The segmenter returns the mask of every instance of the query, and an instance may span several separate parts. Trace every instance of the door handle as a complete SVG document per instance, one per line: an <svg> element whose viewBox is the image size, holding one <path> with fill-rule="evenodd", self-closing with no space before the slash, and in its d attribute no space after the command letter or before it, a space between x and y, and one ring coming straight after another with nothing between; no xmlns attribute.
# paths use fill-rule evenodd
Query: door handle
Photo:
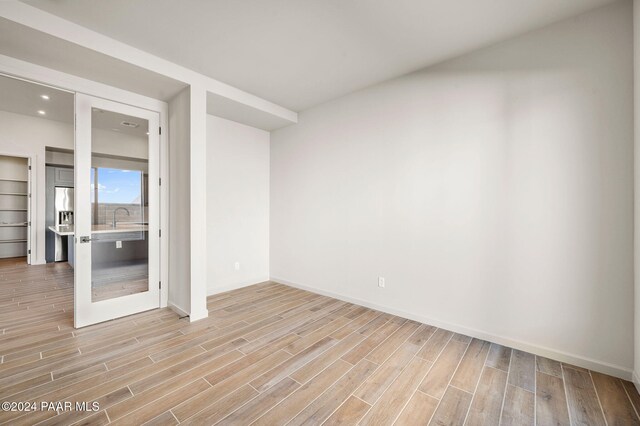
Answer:
<svg viewBox="0 0 640 426"><path fill-rule="evenodd" d="M79 237L79 242L82 243L88 243L92 241L92 238L88 236L83 236Z"/></svg>

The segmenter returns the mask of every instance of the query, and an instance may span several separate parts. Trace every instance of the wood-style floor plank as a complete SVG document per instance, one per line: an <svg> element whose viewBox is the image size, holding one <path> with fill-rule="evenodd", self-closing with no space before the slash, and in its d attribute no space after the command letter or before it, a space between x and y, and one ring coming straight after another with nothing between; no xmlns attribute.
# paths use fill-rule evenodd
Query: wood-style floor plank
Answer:
<svg viewBox="0 0 640 426"><path fill-rule="evenodd" d="M424 341L419 332L416 332L415 336L413 336L392 354L363 384L354 394L359 398L370 404L374 404L381 395L402 371L420 348Z"/></svg>
<svg viewBox="0 0 640 426"><path fill-rule="evenodd" d="M409 363L404 371L396 379L383 395L378 400L367 414L361 421L361 425L370 425L391 424L399 414L431 367L432 363L419 357L414 357Z"/></svg>
<svg viewBox="0 0 640 426"><path fill-rule="evenodd" d="M449 331L441 329L437 329L431 337L426 343L423 348L418 354L418 356L433 363L440 353L442 351L453 335L453 333Z"/></svg>
<svg viewBox="0 0 640 426"><path fill-rule="evenodd" d="M290 396L282 401L276 406L254 422L254 425L268 426L278 424L283 424L287 422L299 413L313 401L330 387L347 372L352 368L352 365L342 360L338 359L334 363L308 382L303 385Z"/></svg>
<svg viewBox="0 0 640 426"><path fill-rule="evenodd" d="M465 343L452 339L443 350L418 388L422 392L436 398L441 399L445 392L454 373L455 373L459 363L468 347L468 343Z"/></svg>
<svg viewBox="0 0 640 426"><path fill-rule="evenodd" d="M300 383L305 383L340 358L343 354L351 349L363 340L365 337L357 333L352 333L343 339L337 344L322 354L299 369L291 375L292 378Z"/></svg>
<svg viewBox="0 0 640 426"><path fill-rule="evenodd" d="M287 424L292 426L305 424L310 425L322 424L353 392L377 367L377 364L371 362L365 359L363 359L351 369L346 374L289 422Z"/></svg>
<svg viewBox="0 0 640 426"><path fill-rule="evenodd" d="M179 421L183 421L202 410L212 403L227 396L230 393L241 387L271 368L288 358L290 355L283 351L278 351L254 363L239 370L235 370L230 372L216 381L209 378L207 381L213 386L185 402L171 409L172 412Z"/></svg>
<svg viewBox="0 0 640 426"><path fill-rule="evenodd" d="M476 426L499 424L507 379L507 373L501 370L489 366L485 366L473 398L466 422L466 424Z"/></svg>
<svg viewBox="0 0 640 426"><path fill-rule="evenodd" d="M354 396L350 396L323 424L323 426L334 426L357 425L359 421L371 407L370 405Z"/></svg>
<svg viewBox="0 0 640 426"><path fill-rule="evenodd" d="M511 363L510 363L508 383L512 385L526 390L532 393L535 389L535 355L518 350L512 350Z"/></svg>
<svg viewBox="0 0 640 426"><path fill-rule="evenodd" d="M489 352L487 357L486 364L487 366L506 371L510 370L509 369L512 349L507 347L502 346L494 343L491 343Z"/></svg>
<svg viewBox="0 0 640 426"><path fill-rule="evenodd" d="M543 373L557 377L562 379L562 365L560 362L549 359L544 357L536 356L536 367L537 371Z"/></svg>
<svg viewBox="0 0 640 426"><path fill-rule="evenodd" d="M604 415L589 372L569 367L563 366L563 374L569 409L570 418L573 424L598 425L605 425Z"/></svg>
<svg viewBox="0 0 640 426"><path fill-rule="evenodd" d="M625 380L620 380L636 412L640 415L640 395L637 390L633 383Z"/></svg>
<svg viewBox="0 0 640 426"><path fill-rule="evenodd" d="M608 425L640 425L640 420L634 409L629 403L629 399L623 386L620 380L597 372L590 372Z"/></svg>
<svg viewBox="0 0 640 426"><path fill-rule="evenodd" d="M462 390L452 387L448 387L429 424L441 426L448 425L463 425L473 395Z"/></svg>
<svg viewBox="0 0 640 426"><path fill-rule="evenodd" d="M220 423L229 425L244 424L248 424L252 422L262 414L270 409L297 389L300 385L292 379L286 377L282 380L258 395L254 398L250 399L248 403L244 404L238 404L239 408L223 419ZM202 422L195 422L196 426Z"/></svg>
<svg viewBox="0 0 640 426"><path fill-rule="evenodd" d="M468 392L473 393L475 389L483 369L488 354L490 343L477 339L472 339L465 354L460 363L451 381L451 385Z"/></svg>
<svg viewBox="0 0 640 426"><path fill-rule="evenodd" d="M206 408L195 415L180 423L181 424L195 425L214 424L229 416L244 405L258 397L261 394L248 385L245 385L212 404L208 405Z"/></svg>
<svg viewBox="0 0 640 426"><path fill-rule="evenodd" d="M120 425L231 424L277 425L292 424L399 424L532 424L536 418L539 425L602 424L639 424L640 396L630 382L424 324L272 282L261 283L208 297L209 317L191 324L168 309L158 309L77 330L73 328L73 270L63 263L29 267L19 260L0 260L0 399L11 401L71 401L100 402L100 411L74 411L0 412L0 424L116 424Z"/></svg>
<svg viewBox="0 0 640 426"><path fill-rule="evenodd" d="M570 425L570 420L568 412L566 395L562 378L538 371L536 377L536 418L539 424L560 425Z"/></svg>
<svg viewBox="0 0 640 426"><path fill-rule="evenodd" d="M110 420L115 424L121 425L142 424L152 420L157 417L157 413L166 410L187 400L211 387L210 384L203 379L198 380L181 387L179 387L170 382L165 386L157 388L155 393L149 395L143 400L133 397L107 409L106 411ZM172 414L171 419L176 419Z"/></svg>
<svg viewBox="0 0 640 426"><path fill-rule="evenodd" d="M432 417L440 401L421 392L417 391L413 395L405 407L396 421L395 424L400 426L413 424L416 425L427 425Z"/></svg>
<svg viewBox="0 0 640 426"><path fill-rule="evenodd" d="M507 384L505 395L501 420L501 424L508 425L533 425L535 417L535 398L533 393L520 387Z"/></svg>

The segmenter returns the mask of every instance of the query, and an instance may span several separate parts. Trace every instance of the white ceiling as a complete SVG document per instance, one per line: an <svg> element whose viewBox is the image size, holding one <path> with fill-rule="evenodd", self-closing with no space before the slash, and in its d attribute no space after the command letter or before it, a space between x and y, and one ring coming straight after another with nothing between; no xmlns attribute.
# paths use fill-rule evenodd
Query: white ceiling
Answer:
<svg viewBox="0 0 640 426"><path fill-rule="evenodd" d="M144 139L147 139L148 131L149 131L148 122L146 119L130 116L111 111L109 111L93 108L92 111L92 128L94 128L126 134ZM123 122L129 123L138 127L124 125Z"/></svg>
<svg viewBox="0 0 640 426"><path fill-rule="evenodd" d="M73 75L158 99L168 101L187 86L187 84L107 55L50 35L4 18L0 18L0 54L39 65ZM291 120L210 92L207 97L207 113L266 130L272 130L291 124ZM0 104L4 104L6 109L11 106L0 99Z"/></svg>
<svg viewBox="0 0 640 426"><path fill-rule="evenodd" d="M46 119L69 123L73 123L74 115L74 94L69 92L59 90L37 84L3 76L0 76L0 110L25 115ZM42 99L42 95L49 95L49 100ZM45 115L38 114L40 110L45 112Z"/></svg>
<svg viewBox="0 0 640 426"><path fill-rule="evenodd" d="M275 0L108 0L23 0L27 3L123 42L294 110L299 111L359 89L418 69L609 3L614 0Z"/></svg>
<svg viewBox="0 0 640 426"><path fill-rule="evenodd" d="M72 124L74 120L74 94L69 92L22 80L0 75L0 111L4 111ZM147 138L148 124L146 120L109 111L94 110L92 116L92 128L118 132L146 139ZM135 128L122 125L123 120L139 125ZM50 99L44 100L41 95L46 95ZM44 115L37 111L44 111Z"/></svg>
<svg viewBox="0 0 640 426"><path fill-rule="evenodd" d="M5 55L74 75L117 87L157 99L168 100L183 89L187 85L174 80L75 44L68 42L0 17L0 54Z"/></svg>

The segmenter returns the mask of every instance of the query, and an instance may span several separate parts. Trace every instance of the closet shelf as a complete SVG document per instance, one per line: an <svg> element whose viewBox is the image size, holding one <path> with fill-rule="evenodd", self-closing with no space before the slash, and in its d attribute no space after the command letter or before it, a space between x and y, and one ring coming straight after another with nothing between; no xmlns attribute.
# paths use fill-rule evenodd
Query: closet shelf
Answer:
<svg viewBox="0 0 640 426"><path fill-rule="evenodd" d="M27 227L27 222L21 222L19 223L0 223L0 227Z"/></svg>
<svg viewBox="0 0 640 426"><path fill-rule="evenodd" d="M22 243L27 242L27 239L14 239L12 240L0 240L0 244L5 243Z"/></svg>
<svg viewBox="0 0 640 426"><path fill-rule="evenodd" d="M0 195L15 196L27 196L28 194L29 193L24 193L6 192L0 192Z"/></svg>

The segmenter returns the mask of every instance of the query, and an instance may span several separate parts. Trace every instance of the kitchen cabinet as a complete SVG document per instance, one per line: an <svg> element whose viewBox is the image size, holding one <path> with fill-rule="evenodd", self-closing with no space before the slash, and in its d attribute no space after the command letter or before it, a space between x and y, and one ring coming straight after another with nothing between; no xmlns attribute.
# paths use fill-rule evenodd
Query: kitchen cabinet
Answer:
<svg viewBox="0 0 640 426"><path fill-rule="evenodd" d="M73 168L54 167L54 186L74 187L74 172Z"/></svg>

